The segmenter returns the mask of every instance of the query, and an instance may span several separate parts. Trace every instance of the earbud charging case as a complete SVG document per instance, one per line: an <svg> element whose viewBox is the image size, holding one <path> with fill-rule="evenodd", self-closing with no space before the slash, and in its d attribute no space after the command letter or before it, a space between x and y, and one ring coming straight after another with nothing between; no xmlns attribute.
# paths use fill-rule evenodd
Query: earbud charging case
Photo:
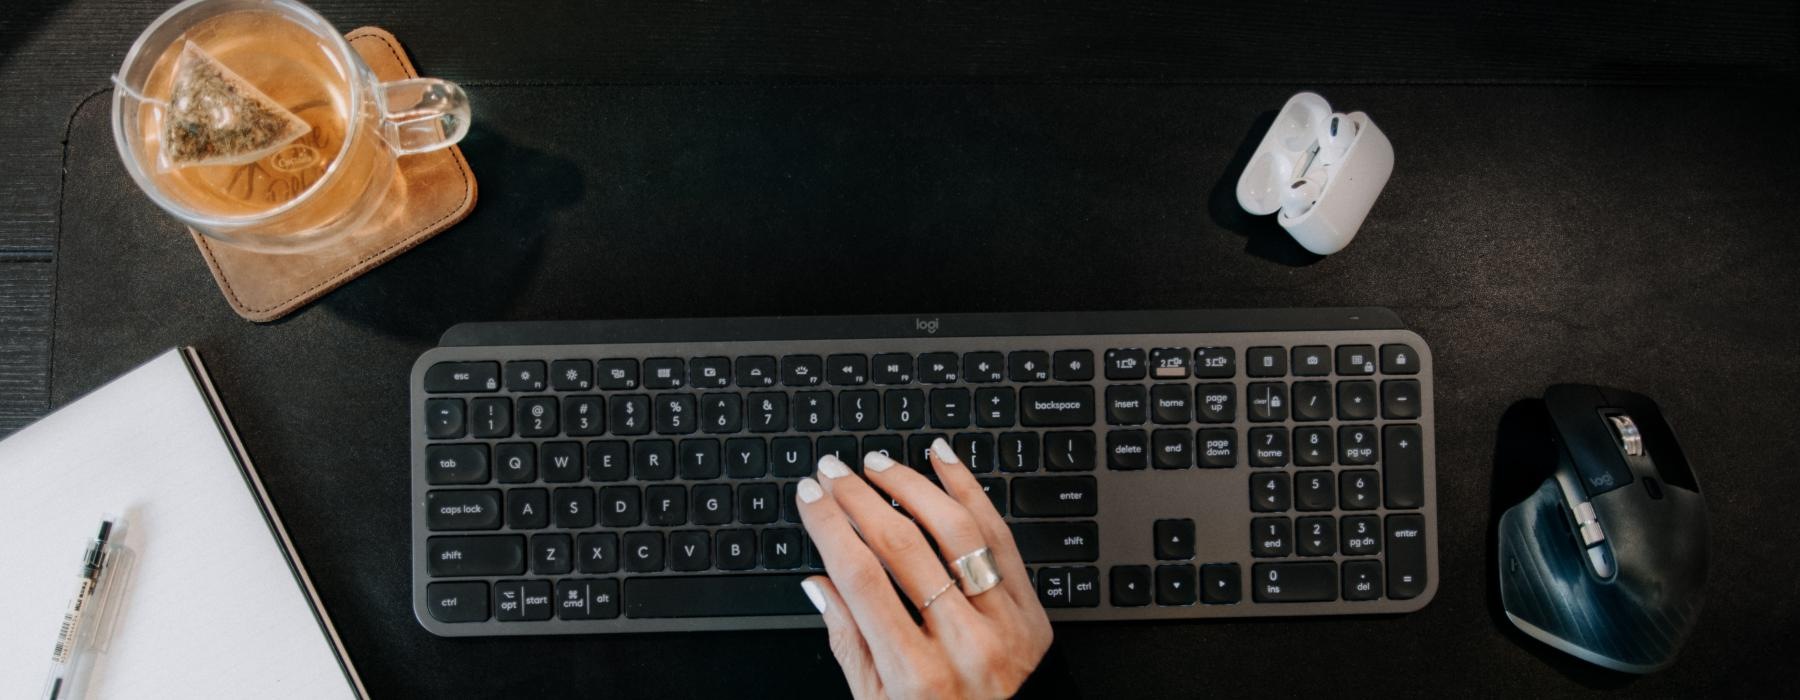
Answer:
<svg viewBox="0 0 1800 700"><path fill-rule="evenodd" d="M1258 216L1279 213L1278 223L1307 250L1325 256L1343 249L1356 234L1391 174L1394 158L1391 143L1365 113L1355 112L1345 115L1357 129L1345 154L1334 164L1314 206L1295 218L1281 211L1281 192L1290 187L1306 162L1318 122L1333 115L1329 104L1316 93L1301 92L1288 99L1240 177L1236 190L1239 203L1247 211Z"/></svg>

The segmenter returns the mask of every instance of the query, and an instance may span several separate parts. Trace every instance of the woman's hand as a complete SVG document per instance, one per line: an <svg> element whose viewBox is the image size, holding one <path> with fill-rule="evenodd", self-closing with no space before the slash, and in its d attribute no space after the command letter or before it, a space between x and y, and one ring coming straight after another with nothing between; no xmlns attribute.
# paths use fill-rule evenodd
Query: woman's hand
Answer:
<svg viewBox="0 0 1800 700"><path fill-rule="evenodd" d="M801 585L825 618L832 650L857 698L906 697L1007 697L1019 689L1049 648L1053 634L1009 530L983 490L943 439L933 444L930 462L943 486L939 488L921 474L876 452L865 457L865 477L915 518L938 544L935 552L918 527L839 460L829 454L818 462L818 479L803 479L796 489L799 511L830 576L809 578ZM967 595L944 564L987 548L1002 580L991 589ZM924 620L916 624L898 596L905 594Z"/></svg>

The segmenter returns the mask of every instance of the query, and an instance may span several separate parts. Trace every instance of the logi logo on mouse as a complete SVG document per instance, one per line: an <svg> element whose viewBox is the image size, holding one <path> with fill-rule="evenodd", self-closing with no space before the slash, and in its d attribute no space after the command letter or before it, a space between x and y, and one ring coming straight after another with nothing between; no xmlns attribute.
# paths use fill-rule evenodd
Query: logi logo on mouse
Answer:
<svg viewBox="0 0 1800 700"><path fill-rule="evenodd" d="M940 324L939 318L926 319L920 318L915 318L914 325L916 330L921 331L927 334L934 334L939 330Z"/></svg>

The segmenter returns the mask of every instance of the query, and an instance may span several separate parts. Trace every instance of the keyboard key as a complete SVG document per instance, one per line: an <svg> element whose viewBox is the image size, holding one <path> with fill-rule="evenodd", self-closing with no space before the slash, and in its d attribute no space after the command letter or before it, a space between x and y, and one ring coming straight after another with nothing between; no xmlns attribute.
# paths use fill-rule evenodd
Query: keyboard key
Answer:
<svg viewBox="0 0 1800 700"><path fill-rule="evenodd" d="M1279 382L1260 382L1250 384L1246 390L1248 416L1251 421L1261 422L1286 421L1288 414L1286 385Z"/></svg>
<svg viewBox="0 0 1800 700"><path fill-rule="evenodd" d="M1373 560L1343 562L1343 573L1342 596L1345 601L1362 601L1378 599L1381 595L1382 587L1382 571L1381 562Z"/></svg>
<svg viewBox="0 0 1800 700"><path fill-rule="evenodd" d="M961 433L952 440L952 448L972 473L992 473L997 467L997 454L994 444L994 435L986 433Z"/></svg>
<svg viewBox="0 0 1800 700"><path fill-rule="evenodd" d="M1009 525L1023 560L1028 564L1074 562L1093 562L1099 557L1099 532L1097 523L1090 521L1045 521L1041 522L1014 522Z"/></svg>
<svg viewBox="0 0 1800 700"><path fill-rule="evenodd" d="M586 360L559 360L552 363L550 369L550 378L552 388L557 391L586 391L593 388L593 364Z"/></svg>
<svg viewBox="0 0 1800 700"><path fill-rule="evenodd" d="M1046 468L1051 471L1090 471L1096 468L1096 441L1093 431L1055 431L1044 434L1044 452Z"/></svg>
<svg viewBox="0 0 1800 700"><path fill-rule="evenodd" d="M1381 371L1385 374L1395 374L1408 375L1417 373L1419 364L1416 353L1410 346L1403 344L1386 344L1381 347Z"/></svg>
<svg viewBox="0 0 1800 700"><path fill-rule="evenodd" d="M828 431L833 429L835 422L835 411L834 394L826 391L810 391L793 394L790 410L795 430L810 432Z"/></svg>
<svg viewBox="0 0 1800 700"><path fill-rule="evenodd" d="M755 531L747 529L719 530L716 535L717 549L717 565L721 570L747 570L755 567L758 552L758 548Z"/></svg>
<svg viewBox="0 0 1800 700"><path fill-rule="evenodd" d="M1247 374L1251 377L1281 377L1287 374L1288 353L1281 347L1253 347L1246 351Z"/></svg>
<svg viewBox="0 0 1800 700"><path fill-rule="evenodd" d="M800 477L812 475L815 461L811 449L811 440L805 436L776 437L771 441L769 459L772 473L779 477Z"/></svg>
<svg viewBox="0 0 1800 700"><path fill-rule="evenodd" d="M747 428L752 432L785 432L788 428L788 400L786 395L781 393L753 393L748 396Z"/></svg>
<svg viewBox="0 0 1800 700"><path fill-rule="evenodd" d="M516 535L483 535L479 536L445 536L428 538L427 555L427 574L434 577L456 577L523 574L525 567L524 537Z"/></svg>
<svg viewBox="0 0 1800 700"><path fill-rule="evenodd" d="M964 381L975 383L990 383L999 382L1005 379L1004 359L1000 352L978 352L963 354L963 375Z"/></svg>
<svg viewBox="0 0 1800 700"><path fill-rule="evenodd" d="M434 531L467 530L489 530L499 528L501 523L500 491L494 490L462 490L450 491L434 490L427 493L426 513L428 529Z"/></svg>
<svg viewBox="0 0 1800 700"><path fill-rule="evenodd" d="M507 509L506 522L507 526L516 530L526 530L541 529L548 526L550 517L549 494L545 489L511 489L506 492Z"/></svg>
<svg viewBox="0 0 1800 700"><path fill-rule="evenodd" d="M1008 354L1008 375L1012 382L1025 383L1047 381L1050 377L1049 367L1050 359L1048 353L1041 351L1017 351Z"/></svg>
<svg viewBox="0 0 1800 700"><path fill-rule="evenodd" d="M849 435L835 435L822 437L817 440L817 454L819 459L828 454L835 456L844 464L853 466L860 464L863 453L859 448L857 438Z"/></svg>
<svg viewBox="0 0 1800 700"><path fill-rule="evenodd" d="M871 373L876 383L886 385L900 385L912 383L914 374L914 359L912 355L903 353L876 354L873 359Z"/></svg>
<svg viewBox="0 0 1800 700"><path fill-rule="evenodd" d="M1285 466L1288 461L1288 434L1285 428L1273 427L1275 428L1255 428L1250 431L1248 461L1252 467L1276 467Z"/></svg>
<svg viewBox="0 0 1800 700"><path fill-rule="evenodd" d="M663 534L659 532L630 532L624 534L623 541L626 571L637 573L649 573L663 570L665 553Z"/></svg>
<svg viewBox="0 0 1800 700"><path fill-rule="evenodd" d="M1195 550L1195 522L1191 519L1165 519L1155 521L1153 527L1155 556L1162 560L1184 560L1193 558Z"/></svg>
<svg viewBox="0 0 1800 700"><path fill-rule="evenodd" d="M617 535L613 533L586 533L578 536L576 544L576 561L578 570L583 573L615 573L619 568Z"/></svg>
<svg viewBox="0 0 1800 700"><path fill-rule="evenodd" d="M1094 376L1094 360L1092 350L1064 350L1055 352L1052 360L1053 368L1053 377L1059 381L1090 381Z"/></svg>
<svg viewBox="0 0 1800 700"><path fill-rule="evenodd" d="M666 480L674 478L676 469L673 442L666 440L640 440L633 444L633 477L641 481Z"/></svg>
<svg viewBox="0 0 1800 700"><path fill-rule="evenodd" d="M1199 378L1216 379L1232 378L1236 376L1236 350L1230 347L1204 347L1196 349L1194 359L1194 375Z"/></svg>
<svg viewBox="0 0 1800 700"><path fill-rule="evenodd" d="M869 374L869 358L861 354L833 354L826 359L826 379L830 384L838 386L859 386L868 382Z"/></svg>
<svg viewBox="0 0 1800 700"><path fill-rule="evenodd" d="M598 490L598 506L602 525L613 528L630 527L638 526L642 521L642 508L641 495L637 486L608 486Z"/></svg>
<svg viewBox="0 0 1800 700"><path fill-rule="evenodd" d="M897 460L924 475L935 478L933 468L931 464L931 453L933 440L945 437L941 434L931 433L916 433L907 437L904 457Z"/></svg>
<svg viewBox="0 0 1800 700"><path fill-rule="evenodd" d="M1336 505L1335 477L1330 471L1303 471L1295 474L1295 508L1304 511L1332 510Z"/></svg>
<svg viewBox="0 0 1800 700"><path fill-rule="evenodd" d="M700 419L700 428L707 433L724 434L739 432L743 429L742 410L742 400L737 394L725 393L711 393L701 397L699 401L701 414Z"/></svg>
<svg viewBox="0 0 1800 700"><path fill-rule="evenodd" d="M978 389L975 394L974 416L976 425L988 428L1006 428L1014 426L1016 421L1016 398L1012 387L992 387Z"/></svg>
<svg viewBox="0 0 1800 700"><path fill-rule="evenodd" d="M1383 471L1386 488L1385 502L1388 508L1420 508L1424 503L1423 464L1423 441L1420 426L1408 425L1388 425L1383 429L1384 449Z"/></svg>
<svg viewBox="0 0 1800 700"><path fill-rule="evenodd" d="M958 381L960 374L957 353L942 352L921 354L918 358L919 382L932 384L953 383Z"/></svg>
<svg viewBox="0 0 1800 700"><path fill-rule="evenodd" d="M629 468L629 448L627 443L619 441L594 441L586 444L586 463L589 481L621 481L627 479Z"/></svg>
<svg viewBox="0 0 1800 700"><path fill-rule="evenodd" d="M1094 423L1096 413L1094 392L1092 386L1048 386L1023 388L1020 392L1021 406L1020 417L1022 425L1030 427L1077 426L1088 426Z"/></svg>
<svg viewBox="0 0 1800 700"><path fill-rule="evenodd" d="M644 518L648 525L661 527L678 526L687 524L687 509L688 501L687 488L682 485L655 485L646 487L644 494Z"/></svg>
<svg viewBox="0 0 1800 700"><path fill-rule="evenodd" d="M1292 551L1292 523L1287 517L1264 517L1251 520L1251 547L1252 555L1260 558L1289 556Z"/></svg>
<svg viewBox="0 0 1800 700"><path fill-rule="evenodd" d="M1341 548L1345 555L1358 556L1376 555L1380 553L1382 545L1382 529L1378 516L1372 515L1343 516L1340 520Z"/></svg>
<svg viewBox="0 0 1800 700"><path fill-rule="evenodd" d="M876 429L880 426L881 407L879 394L875 391L845 391L837 396L838 421L843 431L864 431Z"/></svg>
<svg viewBox="0 0 1800 700"><path fill-rule="evenodd" d="M760 561L763 568L776 570L793 569L799 568L804 562L802 530L795 528L769 528L760 531Z"/></svg>
<svg viewBox="0 0 1800 700"><path fill-rule="evenodd" d="M494 461L497 480L501 483L524 483L533 481L537 478L535 445L528 443L502 443L494 446Z"/></svg>
<svg viewBox="0 0 1800 700"><path fill-rule="evenodd" d="M893 389L883 393L883 410L886 428L890 430L910 430L919 428L924 425L927 415L925 404L924 392L916 389Z"/></svg>
<svg viewBox="0 0 1800 700"><path fill-rule="evenodd" d="M735 377L737 384L742 387L751 388L765 388L775 386L777 379L778 367L777 360L770 356L743 356L738 358L735 363L736 368Z"/></svg>
<svg viewBox="0 0 1800 700"><path fill-rule="evenodd" d="M1293 418L1298 421L1318 421L1329 420L1332 416L1332 397L1330 382L1318 381L1314 382L1296 382L1292 388Z"/></svg>
<svg viewBox="0 0 1800 700"><path fill-rule="evenodd" d="M660 434L675 435L694 433L698 425L696 400L692 394L661 394L656 397L656 407L655 424L656 432Z"/></svg>
<svg viewBox="0 0 1800 700"><path fill-rule="evenodd" d="M429 367L423 381L426 393L466 393L496 391L499 387L499 365L493 362L439 362Z"/></svg>
<svg viewBox="0 0 1800 700"><path fill-rule="evenodd" d="M738 522L749 524L763 524L774 523L780 515L780 489L778 484L763 482L746 484L738 487Z"/></svg>
<svg viewBox="0 0 1800 700"><path fill-rule="evenodd" d="M1284 473L1263 473L1252 475L1250 481L1251 509L1256 512L1280 512L1288 510L1290 506L1290 491L1289 476Z"/></svg>
<svg viewBox="0 0 1800 700"><path fill-rule="evenodd" d="M607 359L596 362L596 386L605 390L624 390L637 389L639 382L639 366L636 359Z"/></svg>
<svg viewBox="0 0 1800 700"><path fill-rule="evenodd" d="M1332 367L1332 360L1329 347L1324 346L1300 346L1293 348L1291 353L1293 374L1300 376L1325 376L1331 373Z"/></svg>
<svg viewBox="0 0 1800 700"><path fill-rule="evenodd" d="M1186 348L1156 348L1151 350L1149 360L1152 379L1183 379L1189 377L1189 356Z"/></svg>
<svg viewBox="0 0 1800 700"><path fill-rule="evenodd" d="M566 534L538 534L531 536L530 543L532 560L530 566L532 574L541 575L559 575L569 573L573 567L573 560L571 550L571 538Z"/></svg>
<svg viewBox="0 0 1800 700"><path fill-rule="evenodd" d="M428 445L425 449L425 471L428 483L432 485L459 485L482 484L489 480L488 447L482 444L459 444L455 445Z"/></svg>
<svg viewBox="0 0 1800 700"><path fill-rule="evenodd" d="M1148 414L1147 406L1148 398L1146 389L1140 385L1114 385L1108 387L1105 394L1107 422L1112 425L1140 425L1146 421Z"/></svg>
<svg viewBox="0 0 1800 700"><path fill-rule="evenodd" d="M1195 389L1195 402L1198 408L1198 418L1201 423L1223 423L1235 421L1236 386L1228 383L1198 384Z"/></svg>
<svg viewBox="0 0 1800 700"><path fill-rule="evenodd" d="M557 582L555 598L558 618L566 620L589 620L618 618L620 611L618 581L614 579L566 579Z"/></svg>
<svg viewBox="0 0 1800 700"><path fill-rule="evenodd" d="M1197 430L1199 458L1199 466L1203 468L1229 468L1237 466L1236 431L1230 428L1218 428Z"/></svg>
<svg viewBox="0 0 1800 700"><path fill-rule="evenodd" d="M1099 606L1099 576L1097 567L1046 567L1037 573L1037 586L1040 603L1047 608L1094 607Z"/></svg>
<svg viewBox="0 0 1800 700"><path fill-rule="evenodd" d="M695 525L722 525L732 522L732 490L729 484L696 484L692 489L691 520Z"/></svg>
<svg viewBox="0 0 1800 700"><path fill-rule="evenodd" d="M513 430L512 401L504 398L480 398L472 400L470 415L470 433L473 438L502 438L510 436Z"/></svg>
<svg viewBox="0 0 1800 700"><path fill-rule="evenodd" d="M1149 449L1147 434L1141 430L1116 430L1108 432L1107 449L1107 468L1121 470L1139 470L1148 467ZM1185 436L1185 431L1176 431Z"/></svg>
<svg viewBox="0 0 1800 700"><path fill-rule="evenodd" d="M1376 472L1369 470L1351 470L1339 473L1340 507L1345 510L1367 510L1376 508L1379 502L1379 479Z"/></svg>
<svg viewBox="0 0 1800 700"><path fill-rule="evenodd" d="M1144 350L1136 348L1127 348L1123 349L1109 349L1104 353L1105 377L1114 381L1143 379L1146 375L1146 355Z"/></svg>
<svg viewBox="0 0 1800 700"><path fill-rule="evenodd" d="M1387 516L1387 555L1388 575L1387 596L1393 599L1412 599L1424 593L1427 583L1425 525L1423 516L1418 514L1396 514Z"/></svg>
<svg viewBox="0 0 1800 700"><path fill-rule="evenodd" d="M643 381L644 387L650 389L672 389L682 387L686 381L685 362L679 358L651 358L643 361L644 376Z"/></svg>
<svg viewBox="0 0 1800 700"><path fill-rule="evenodd" d="M1295 546L1297 555L1305 557L1330 556L1336 553L1337 542L1336 521L1330 516L1301 517L1296 521L1297 529Z"/></svg>
<svg viewBox="0 0 1800 700"><path fill-rule="evenodd" d="M930 425L937 429L956 429L968 427L970 422L971 398L968 389L954 388L952 389L933 389L929 394L930 412Z"/></svg>
<svg viewBox="0 0 1800 700"><path fill-rule="evenodd" d="M730 359L725 357L698 357L688 362L688 377L690 386L697 388L728 388L732 382L732 364Z"/></svg>
<svg viewBox="0 0 1800 700"><path fill-rule="evenodd" d="M1332 433L1330 427L1302 427L1294 429L1294 463L1298 466L1326 466L1332 464L1334 456Z"/></svg>
<svg viewBox="0 0 1800 700"><path fill-rule="evenodd" d="M885 434L881 435L870 435L863 438L862 449L855 459L845 461L846 465L860 472L862 463L862 455L871 452L875 452L897 461L903 459L905 454L905 445L902 437L898 435ZM1036 442L1034 438L1033 443L1035 449Z"/></svg>
<svg viewBox="0 0 1800 700"><path fill-rule="evenodd" d="M460 399L431 399L426 402L425 416L428 439L453 439L462 437L466 432L465 427L466 419L464 402Z"/></svg>
<svg viewBox="0 0 1800 700"><path fill-rule="evenodd" d="M603 398L596 396L567 396L562 399L562 432L572 437L588 437L600 435L605 431Z"/></svg>
<svg viewBox="0 0 1800 700"><path fill-rule="evenodd" d="M1373 419L1377 409L1375 383L1368 381L1344 381L1337 384L1337 408L1339 416L1344 420L1360 421Z"/></svg>
<svg viewBox="0 0 1800 700"><path fill-rule="evenodd" d="M1253 568L1252 577L1253 598L1258 603L1279 602L1320 602L1336 600L1339 583L1336 563L1328 561L1313 562L1271 563L1256 564Z"/></svg>
<svg viewBox="0 0 1800 700"><path fill-rule="evenodd" d="M549 620L554 610L551 602L552 586L549 581L532 580L528 581L499 581L494 584L495 619L504 622Z"/></svg>
<svg viewBox="0 0 1800 700"><path fill-rule="evenodd" d="M651 426L651 401L649 396L640 394L630 394L613 397L612 408L608 416L608 430L615 435L630 436L647 434Z"/></svg>
<svg viewBox="0 0 1800 700"><path fill-rule="evenodd" d="M435 582L427 585L426 606L432 618L445 623L479 622L489 619L488 585L484 582L471 581L467 582Z"/></svg>
<svg viewBox="0 0 1800 700"><path fill-rule="evenodd" d="M1365 465L1374 464L1378 458L1376 444L1377 440L1374 426L1344 426L1339 428L1339 449L1338 462L1343 465Z"/></svg>
<svg viewBox="0 0 1800 700"><path fill-rule="evenodd" d="M1192 408L1187 384L1159 384L1152 387L1150 394L1151 416L1153 421L1160 424L1186 424L1192 420Z"/></svg>
<svg viewBox="0 0 1800 700"><path fill-rule="evenodd" d="M674 571L702 571L712 567L712 543L710 533L701 530L675 531L669 534L669 568Z"/></svg>
<svg viewBox="0 0 1800 700"><path fill-rule="evenodd" d="M1016 517L1075 517L1096 515L1098 511L1097 482L1094 477L1033 477L1013 479L1011 486L1012 504L1011 513Z"/></svg>
<svg viewBox="0 0 1800 700"><path fill-rule="evenodd" d="M1348 345L1336 347L1336 374L1347 376L1356 376L1373 374L1375 370L1375 352L1372 345Z"/></svg>
<svg viewBox="0 0 1800 700"><path fill-rule="evenodd" d="M1420 414L1420 386L1418 380L1390 380L1382 382L1382 416L1387 419L1417 419Z"/></svg>
<svg viewBox="0 0 1800 700"><path fill-rule="evenodd" d="M1195 604L1198 595L1197 591L1196 570L1194 566L1187 564L1158 566L1156 570L1157 588L1157 604L1164 606L1186 606Z"/></svg>
<svg viewBox="0 0 1800 700"><path fill-rule="evenodd" d="M678 448L678 471L682 479L697 480L718 478L722 471L722 458L720 452L720 444L717 440L707 439L689 439L680 442Z"/></svg>
<svg viewBox="0 0 1800 700"><path fill-rule="evenodd" d="M816 355L786 355L781 358L781 378L783 386L794 387L809 387L818 385L823 381L824 369L824 360Z"/></svg>
<svg viewBox="0 0 1800 700"><path fill-rule="evenodd" d="M594 524L594 490L586 487L568 487L555 489L552 499L553 519L557 527L568 529L578 529L590 527Z"/></svg>
<svg viewBox="0 0 1800 700"><path fill-rule="evenodd" d="M726 441L724 461L726 472L731 478L761 478L767 474L766 446L762 438L734 438Z"/></svg>
<svg viewBox="0 0 1800 700"><path fill-rule="evenodd" d="M1202 602L1209 604L1235 604L1241 600L1241 578L1239 566L1233 562L1232 564L1208 564L1201 567Z"/></svg>
<svg viewBox="0 0 1800 700"><path fill-rule="evenodd" d="M624 615L629 618L725 617L817 614L817 610L806 596L800 584L807 574L761 574L745 575L668 576L629 578L624 581Z"/></svg>
<svg viewBox="0 0 1800 700"><path fill-rule="evenodd" d="M558 434L560 427L558 416L558 400L553 397L527 397L518 400L518 434L522 437L551 437Z"/></svg>
<svg viewBox="0 0 1800 700"><path fill-rule="evenodd" d="M1194 448L1191 438L1191 433L1184 429L1164 429L1155 431L1152 435L1151 450L1154 455L1154 466L1158 469L1183 469L1193 466L1194 461L1193 456Z"/></svg>
<svg viewBox="0 0 1800 700"><path fill-rule="evenodd" d="M1114 566L1110 573L1111 604L1118 607L1138 607L1150 605L1153 585L1150 566Z"/></svg>
<svg viewBox="0 0 1800 700"><path fill-rule="evenodd" d="M541 454L542 478L548 482L559 482L563 483L579 481L583 474L582 447L576 442L552 442L541 445Z"/></svg>

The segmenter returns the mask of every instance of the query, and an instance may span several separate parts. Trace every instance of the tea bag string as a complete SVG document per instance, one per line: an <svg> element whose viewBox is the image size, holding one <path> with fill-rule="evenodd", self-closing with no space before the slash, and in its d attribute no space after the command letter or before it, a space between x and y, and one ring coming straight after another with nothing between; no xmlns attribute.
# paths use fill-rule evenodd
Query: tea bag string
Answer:
<svg viewBox="0 0 1800 700"><path fill-rule="evenodd" d="M115 87L141 102L147 103L167 111L171 105L168 101L149 97L131 87L117 74L112 74L111 81Z"/></svg>

